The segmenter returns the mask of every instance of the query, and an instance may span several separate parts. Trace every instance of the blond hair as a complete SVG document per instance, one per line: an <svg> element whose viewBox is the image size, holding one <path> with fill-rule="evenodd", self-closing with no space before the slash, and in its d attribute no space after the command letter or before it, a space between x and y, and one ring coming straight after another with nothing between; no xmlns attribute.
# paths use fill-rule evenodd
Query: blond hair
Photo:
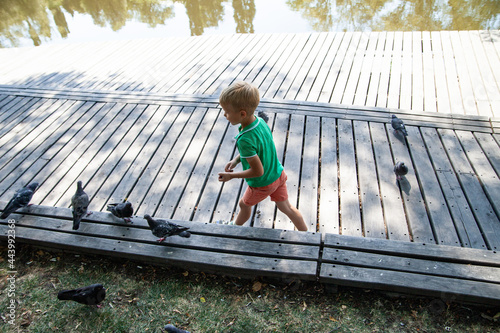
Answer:
<svg viewBox="0 0 500 333"><path fill-rule="evenodd" d="M243 110L247 111L249 113L253 113L257 107L260 101L260 95L258 89L253 85L243 81L237 82L226 88L222 91L219 100L220 104L230 105L238 111Z"/></svg>

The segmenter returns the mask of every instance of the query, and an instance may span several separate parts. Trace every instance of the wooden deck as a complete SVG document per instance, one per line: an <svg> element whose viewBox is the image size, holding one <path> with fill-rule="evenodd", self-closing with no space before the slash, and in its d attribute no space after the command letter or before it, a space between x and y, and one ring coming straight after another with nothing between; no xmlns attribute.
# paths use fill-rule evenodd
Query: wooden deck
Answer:
<svg viewBox="0 0 500 333"><path fill-rule="evenodd" d="M218 95L222 89L234 81L243 80L252 82L258 86L264 98L307 101L373 107L380 107L406 110L500 117L500 30L487 31L395 32L354 32L287 34L241 34L123 41L41 46L34 48L0 49L0 84L47 88L66 88L87 90L136 91L172 94L189 94Z"/></svg>
<svg viewBox="0 0 500 333"><path fill-rule="evenodd" d="M0 59L7 59L0 71L0 204L1 208L17 189L33 180L41 183L31 206L12 216L18 222L18 241L38 245L198 268L258 275L281 276L439 296L447 292L458 300L498 305L500 301L500 282L497 278L500 261L500 129L497 102L499 66L484 69L498 60L498 32L430 33L445 46L446 35L456 42L456 36L482 46L487 62L474 61L485 90L466 96L461 86L460 97L439 93L437 73L455 67L455 76L445 73L448 90L454 76L465 85L459 59L466 54L453 54L454 65L423 72L421 84L414 69L417 56L379 51L379 45L400 45L397 39L411 35L413 51L422 44L415 38L426 33L321 34L291 35L241 35L150 41L101 44L81 49L76 44L45 49L0 49ZM237 211L237 203L247 184L241 180L219 183L216 176L236 152L234 138L238 128L229 125L222 113L216 97L221 88L240 78L258 82L263 98L259 108L268 114L279 157L287 172L290 200L300 209L309 227L309 233L293 232L293 224L268 200L256 206L246 228L215 225L216 220L230 220ZM156 243L141 217L145 214L176 220L192 226L194 239L174 239L166 245ZM82 180L95 214L86 219L78 232L71 231L69 203L78 179ZM131 227L113 219L105 210L106 204L127 198L133 203L137 217ZM406 122L409 134L406 138L395 134L388 121L394 113ZM393 172L393 164L402 160L411 168L407 176L398 183ZM356 57L359 49L345 48L345 59L337 63L341 45L359 44L368 36L362 56ZM449 104L457 102L465 109L443 109L445 95ZM425 73L432 73L434 88L426 90ZM0 239L6 239L7 222L0 221ZM329 99L308 98L327 90L331 91ZM278 45L291 55L285 61L274 47ZM434 90L434 109L427 106L429 90ZM62 58L66 53L80 50L76 59ZM390 58L390 71L383 73L381 65ZM206 45L218 45L210 58ZM478 81L473 84L469 75L470 89L480 89ZM157 52L140 53L152 46ZM405 82L410 77L411 94ZM169 72L160 70L169 63Z"/></svg>

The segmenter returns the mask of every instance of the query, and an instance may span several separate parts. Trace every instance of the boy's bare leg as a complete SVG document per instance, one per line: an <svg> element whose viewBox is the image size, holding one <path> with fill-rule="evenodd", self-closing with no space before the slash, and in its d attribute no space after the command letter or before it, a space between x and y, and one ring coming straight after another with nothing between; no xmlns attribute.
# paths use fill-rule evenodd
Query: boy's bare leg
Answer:
<svg viewBox="0 0 500 333"><path fill-rule="evenodd" d="M295 226L299 231L308 231L307 225L305 223L302 215L298 209L294 207L290 204L289 200L285 200L285 201L276 202L276 204L279 210L289 217Z"/></svg>
<svg viewBox="0 0 500 333"><path fill-rule="evenodd" d="M240 199L239 204L240 210L235 221L235 225L241 226L251 217L252 207L245 204L242 199Z"/></svg>

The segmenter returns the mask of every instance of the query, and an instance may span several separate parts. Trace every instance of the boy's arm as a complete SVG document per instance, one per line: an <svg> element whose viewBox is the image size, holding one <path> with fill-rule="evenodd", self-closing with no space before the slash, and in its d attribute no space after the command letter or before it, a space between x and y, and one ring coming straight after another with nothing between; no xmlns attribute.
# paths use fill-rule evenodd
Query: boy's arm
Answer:
<svg viewBox="0 0 500 333"><path fill-rule="evenodd" d="M246 159L249 164L250 168L246 170L239 172L232 172L232 168L230 172L222 172L218 174L219 181L225 182L235 178L253 178L262 176L264 173L263 165L259 157L257 155Z"/></svg>

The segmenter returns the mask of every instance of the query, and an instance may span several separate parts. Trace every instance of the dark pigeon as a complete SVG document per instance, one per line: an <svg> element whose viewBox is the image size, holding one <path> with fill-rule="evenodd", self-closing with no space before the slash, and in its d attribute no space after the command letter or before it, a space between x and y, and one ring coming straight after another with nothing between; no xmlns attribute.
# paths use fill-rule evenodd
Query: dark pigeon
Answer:
<svg viewBox="0 0 500 333"><path fill-rule="evenodd" d="M166 324L164 328L164 331L170 333L191 333L188 331L176 328L175 326L171 324Z"/></svg>
<svg viewBox="0 0 500 333"><path fill-rule="evenodd" d="M77 191L73 196L71 201L71 205L73 208L73 230L79 229L80 223L84 215L88 215L92 214L87 212L89 204L89 199L88 195L84 191L82 185L82 181L77 181Z"/></svg>
<svg viewBox="0 0 500 333"><path fill-rule="evenodd" d="M10 214L14 212L18 209L29 205L34 193L37 189L39 184L35 182L30 184L16 191L16 192L4 209L2 214L0 217L2 219L6 219Z"/></svg>
<svg viewBox="0 0 500 333"><path fill-rule="evenodd" d="M155 220L149 215L145 215L143 219L146 219L154 236L160 237L157 242L163 242L167 237L171 236L178 235L185 238L188 238L192 235L186 230L190 229L187 227L183 227L174 223L167 221L159 219Z"/></svg>
<svg viewBox="0 0 500 333"><path fill-rule="evenodd" d="M258 117L262 118L267 124L269 119L269 118L267 114L263 111L258 111Z"/></svg>
<svg viewBox="0 0 500 333"><path fill-rule="evenodd" d="M129 222L130 223L132 222L130 218L131 217L132 217L134 211L131 203L125 199L124 201L125 202L108 204L107 207L107 211L109 211L115 216L119 218L123 218L125 222Z"/></svg>
<svg viewBox="0 0 500 333"><path fill-rule="evenodd" d="M392 115L391 125L396 132L399 131L405 136L407 136L408 135L404 122L395 115Z"/></svg>
<svg viewBox="0 0 500 333"><path fill-rule="evenodd" d="M394 171L396 175L398 180L400 180L402 176L406 175L408 172L408 167L403 163L405 162L397 162L395 166L394 167Z"/></svg>
<svg viewBox="0 0 500 333"><path fill-rule="evenodd" d="M76 289L59 291L58 296L57 296L59 300L70 300L86 305L97 305L105 299L106 294L106 290L102 284L92 284L92 285Z"/></svg>

